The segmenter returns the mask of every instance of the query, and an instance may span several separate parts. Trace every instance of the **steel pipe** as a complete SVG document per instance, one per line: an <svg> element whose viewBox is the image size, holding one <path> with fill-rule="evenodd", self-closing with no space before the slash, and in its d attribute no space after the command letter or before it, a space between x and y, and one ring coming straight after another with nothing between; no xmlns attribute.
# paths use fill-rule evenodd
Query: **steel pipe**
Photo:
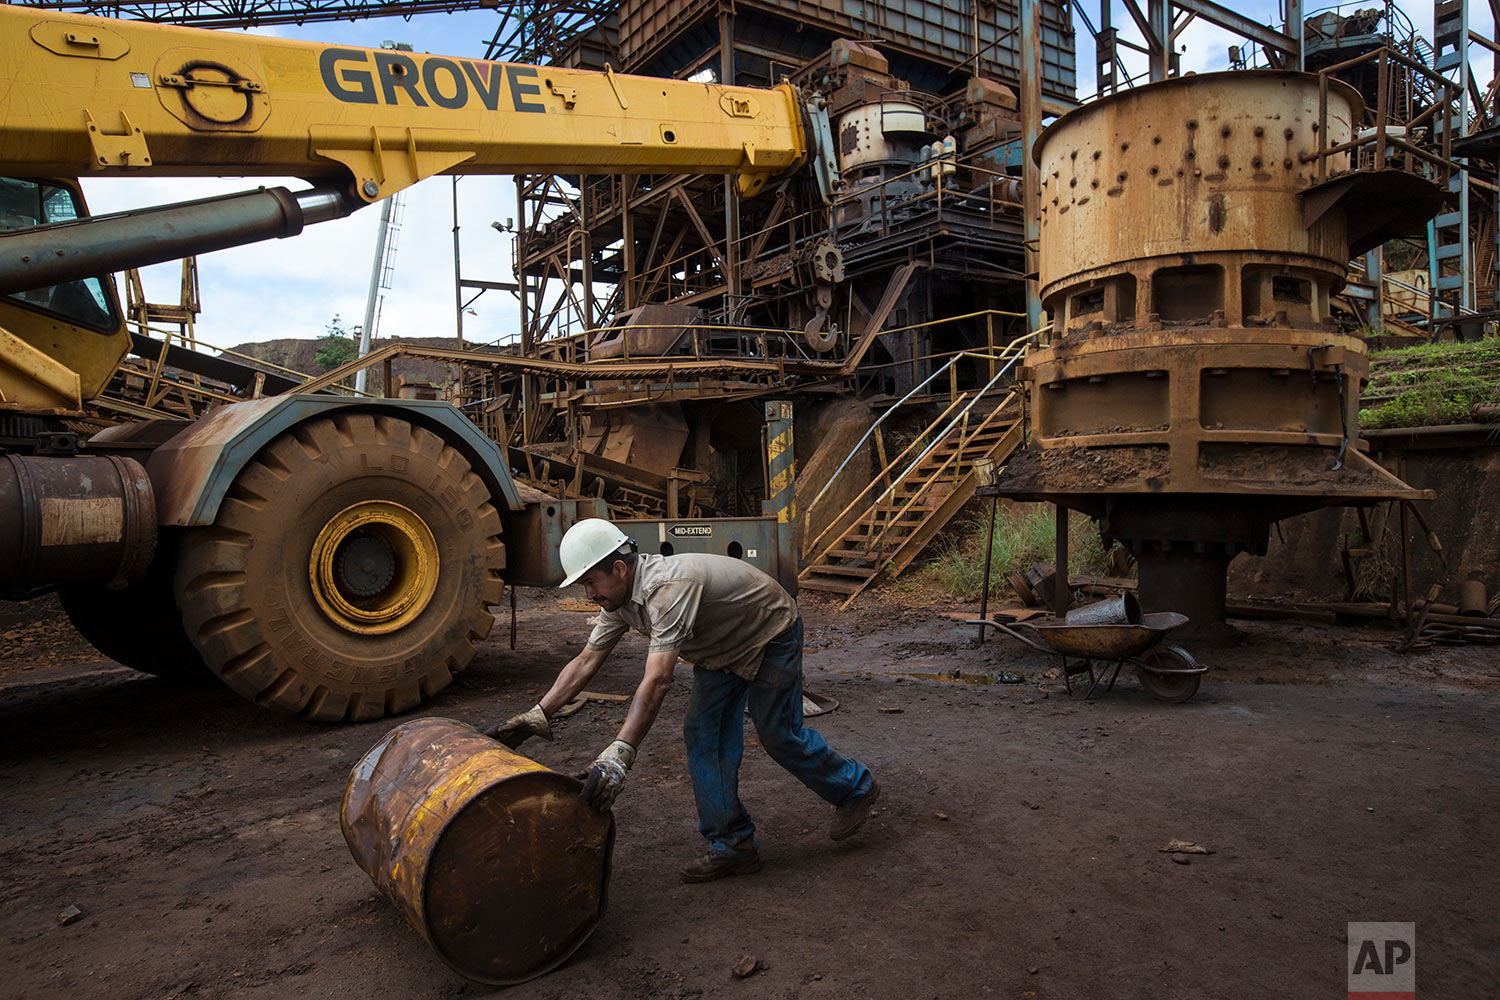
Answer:
<svg viewBox="0 0 1500 1000"><path fill-rule="evenodd" d="M261 241L298 235L306 225L347 216L362 204L333 189L316 188L294 193L283 186L18 230L0 235L0 294L11 294Z"/></svg>

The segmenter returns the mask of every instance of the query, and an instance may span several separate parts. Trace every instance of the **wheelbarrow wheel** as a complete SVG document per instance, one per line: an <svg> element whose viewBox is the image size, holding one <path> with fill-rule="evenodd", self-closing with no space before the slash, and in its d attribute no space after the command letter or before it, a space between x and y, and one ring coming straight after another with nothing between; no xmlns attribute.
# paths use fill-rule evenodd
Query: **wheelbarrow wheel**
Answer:
<svg viewBox="0 0 1500 1000"><path fill-rule="evenodd" d="M1199 689L1202 675L1198 673L1185 674L1175 673L1157 673L1148 668L1154 667L1164 670L1196 670L1200 666L1187 651L1178 646L1162 645L1144 653L1136 660L1136 672L1142 688L1156 699L1170 703L1182 703L1191 698Z"/></svg>

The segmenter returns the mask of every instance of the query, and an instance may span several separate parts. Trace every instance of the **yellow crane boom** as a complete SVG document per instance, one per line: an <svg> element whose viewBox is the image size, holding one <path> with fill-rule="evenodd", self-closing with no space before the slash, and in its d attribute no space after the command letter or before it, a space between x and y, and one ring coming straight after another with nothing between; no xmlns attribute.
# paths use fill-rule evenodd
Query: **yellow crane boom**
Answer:
<svg viewBox="0 0 1500 1000"><path fill-rule="evenodd" d="M149 174L155 176L296 176L315 181L348 180L356 197L370 202L440 173L738 173L743 194L754 194L767 179L800 165L808 147L798 95L789 84L766 90L327 44L58 13L0 5L0 174L50 176Z"/></svg>
<svg viewBox="0 0 1500 1000"><path fill-rule="evenodd" d="M438 173L737 173L744 195L810 159L824 196L838 188L826 112L788 85L762 90L332 45L59 14L0 4L0 598L58 586L71 618L104 652L153 674L212 671L247 698L313 719L364 719L407 710L448 685L489 630L502 587L560 580L553 540L576 518L603 513L601 501L523 502L503 449L447 402L296 394L226 404L183 426L156 421L113 428L82 441L71 424L109 383L131 343L109 272L296 233L309 223L338 217ZM89 219L77 176L297 176L312 184L304 191L273 188ZM789 552L790 537L773 518L749 552Z"/></svg>
<svg viewBox="0 0 1500 1000"><path fill-rule="evenodd" d="M0 405L43 400L48 408L72 409L104 387L129 344L122 327L108 334L113 318L96 317L95 336L72 336L52 321L40 325L25 314L30 306L79 298L91 280L99 310L113 310L97 275L298 233L305 225L340 217L436 174L577 173L738 173L740 193L753 196L770 179L798 168L815 148L816 174L826 188L834 174L827 117L817 101L806 106L791 85L760 89L346 46L49 12L0 4L0 178L73 178L83 176L296 176L315 185L308 191L264 190L86 220L5 204L38 196L0 188Z"/></svg>

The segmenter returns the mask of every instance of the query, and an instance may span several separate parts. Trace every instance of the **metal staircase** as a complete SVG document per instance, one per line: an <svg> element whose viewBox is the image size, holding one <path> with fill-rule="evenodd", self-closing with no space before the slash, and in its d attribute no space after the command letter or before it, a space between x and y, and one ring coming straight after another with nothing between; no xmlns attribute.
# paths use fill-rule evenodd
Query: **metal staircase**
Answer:
<svg viewBox="0 0 1500 1000"><path fill-rule="evenodd" d="M871 483L839 514L807 549L814 553L799 578L799 588L847 595L843 608L876 581L901 574L973 495L977 484L975 461L987 457L999 468L1023 442L1019 393L1010 386L998 384L1021 355L1020 342L1006 349L1004 364L983 388L955 394L946 409L872 479ZM882 421L900 408L900 403L881 417Z"/></svg>
<svg viewBox="0 0 1500 1000"><path fill-rule="evenodd" d="M1369 327L1382 333L1424 339L1430 338L1429 330L1417 324L1419 314L1423 321L1430 310L1428 290L1398 279L1386 272L1376 271L1380 286L1378 295L1376 286L1363 276L1367 273L1356 260L1344 287L1334 300L1351 314L1361 317Z"/></svg>
<svg viewBox="0 0 1500 1000"><path fill-rule="evenodd" d="M1434 319L1473 311L1473 264L1470 232L1469 171L1464 169L1453 172L1448 185L1449 197L1445 209L1428 224L1432 296L1430 310L1429 329ZM1442 142L1445 151L1449 142L1468 134L1471 84L1468 45L1467 5L1463 0L1440 0L1434 5L1433 69L1455 85L1456 107L1440 107L1433 119L1434 138Z"/></svg>

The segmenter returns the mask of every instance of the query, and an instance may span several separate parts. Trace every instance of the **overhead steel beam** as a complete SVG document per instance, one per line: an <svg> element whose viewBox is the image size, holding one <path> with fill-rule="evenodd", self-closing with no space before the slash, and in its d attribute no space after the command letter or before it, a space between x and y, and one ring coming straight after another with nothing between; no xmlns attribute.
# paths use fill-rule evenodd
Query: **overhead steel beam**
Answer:
<svg viewBox="0 0 1500 1000"><path fill-rule="evenodd" d="M720 251L717 242L709 231L693 203L679 187L674 193L685 210L691 222L703 242L705 247L714 260L727 282L729 282L730 269L724 255Z"/></svg>
<svg viewBox="0 0 1500 1000"><path fill-rule="evenodd" d="M1173 44L1181 34L1195 20L1196 16L1195 12L1187 11L1185 16L1179 20L1174 15L1172 19L1172 26L1170 34L1170 40Z"/></svg>
<svg viewBox="0 0 1500 1000"><path fill-rule="evenodd" d="M1285 31L1257 21L1211 0L1146 0L1145 11L1136 0L1124 0L1126 9L1144 39L1144 46L1138 46L1116 36L1112 45L1132 48L1147 55L1150 79L1157 82L1174 73L1173 44L1177 36L1194 18L1198 17L1261 45L1275 65L1282 68L1302 69L1301 23L1303 6L1302 0L1285 0ZM1179 22L1174 15L1178 10L1188 15ZM1110 1L1101 0L1101 11Z"/></svg>
<svg viewBox="0 0 1500 1000"><path fill-rule="evenodd" d="M483 9L494 10L501 8L499 0L419 0L362 2L358 0L225 0L202 2L92 2L88 0L10 0L14 5L111 17L214 28L277 24L295 24L393 16L408 18L414 15Z"/></svg>
<svg viewBox="0 0 1500 1000"><path fill-rule="evenodd" d="M1171 0L1171 7L1192 12L1214 24L1287 55L1295 57L1299 55L1301 46L1296 38L1210 0Z"/></svg>
<svg viewBox="0 0 1500 1000"><path fill-rule="evenodd" d="M485 58L532 63L554 59L570 41L596 27L616 10L614 0L562 0L528 3L524 0L198 0L194 2L127 2L92 0L9 0L16 5L51 11L65 11L117 18L209 28L234 28L357 20L373 18L448 14L469 11L494 11L500 20L486 47Z"/></svg>
<svg viewBox="0 0 1500 1000"><path fill-rule="evenodd" d="M1145 39L1148 47L1162 45L1162 39L1156 35L1152 20L1146 14L1142 12L1135 0L1125 0L1125 6Z"/></svg>

